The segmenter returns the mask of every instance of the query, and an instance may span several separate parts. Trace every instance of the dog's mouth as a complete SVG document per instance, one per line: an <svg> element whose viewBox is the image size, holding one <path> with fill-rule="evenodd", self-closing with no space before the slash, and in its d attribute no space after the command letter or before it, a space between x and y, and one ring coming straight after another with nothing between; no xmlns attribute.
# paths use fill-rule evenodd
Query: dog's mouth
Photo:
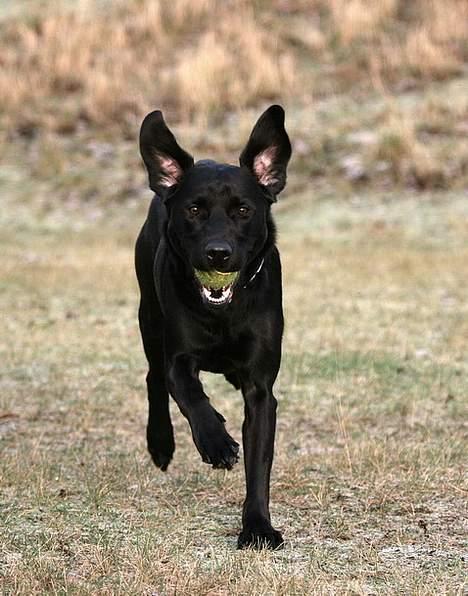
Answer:
<svg viewBox="0 0 468 596"><path fill-rule="evenodd" d="M228 304L232 300L235 284L239 276L239 272L204 271L195 269L195 276L200 286L201 296L206 303L217 306Z"/></svg>

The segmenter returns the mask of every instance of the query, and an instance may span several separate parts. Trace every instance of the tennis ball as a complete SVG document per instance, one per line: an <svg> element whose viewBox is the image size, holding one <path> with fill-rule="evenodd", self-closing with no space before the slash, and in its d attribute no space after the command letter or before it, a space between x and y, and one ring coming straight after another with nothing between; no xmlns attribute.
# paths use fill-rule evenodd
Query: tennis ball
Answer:
<svg viewBox="0 0 468 596"><path fill-rule="evenodd" d="M235 282L240 272L228 272L208 271L204 271L195 269L195 275L198 280L203 286L218 290Z"/></svg>

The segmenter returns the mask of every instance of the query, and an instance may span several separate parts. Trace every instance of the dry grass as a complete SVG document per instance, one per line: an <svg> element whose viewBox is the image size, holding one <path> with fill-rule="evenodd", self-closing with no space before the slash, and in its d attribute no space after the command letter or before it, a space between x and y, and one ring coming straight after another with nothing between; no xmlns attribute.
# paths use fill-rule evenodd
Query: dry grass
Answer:
<svg viewBox="0 0 468 596"><path fill-rule="evenodd" d="M466 361L468 252L466 199L462 195L440 198L393 197L382 202L361 197L353 203L325 200L311 204L309 192L278 204L285 277L286 329L283 367L276 391L280 403L276 458L272 486L273 517L288 541L282 553L236 552L235 547L244 487L242 467L227 473L211 470L200 462L185 422L175 409L177 449L173 467L164 475L151 465L145 451L145 365L136 324L137 291L132 269L132 244L145 207L111 209L99 225L87 223L82 215L34 218L16 200L2 213L1 310L9 316L2 318L0 390L0 517L0 591L5 594L302 594L463 594L466 497L463 475L466 464ZM235 437L240 437L242 399L224 383L208 375L209 392Z"/></svg>
<svg viewBox="0 0 468 596"><path fill-rule="evenodd" d="M397 18L398 4L398 0L377 0L374 2L369 2L365 0L332 0L330 3L331 14L333 21L334 28L343 43L347 44L357 38L371 38L376 36L380 32L383 25Z"/></svg>
<svg viewBox="0 0 468 596"><path fill-rule="evenodd" d="M443 79L460 72L461 65L452 51L444 51L431 37L429 28L421 27L415 29L408 35L403 51L403 56L399 59L406 64L410 73L415 76L426 78Z"/></svg>
<svg viewBox="0 0 468 596"><path fill-rule="evenodd" d="M37 14L31 23L13 20L3 24L2 69L0 77L0 94L3 114L7 124L22 128L37 125L66 132L76 127L80 120L99 127L116 125L120 129L128 123L128 119L141 114L156 104L164 104L186 117L198 110L202 115L216 113L231 107L241 108L262 99L278 96L286 84L293 92L295 82L293 57L268 36L265 29L257 25L249 3L241 3L227 22L225 4L207 0L194 3L178 0L174 3L146 2L119 3L100 10L93 3L81 2L77 7Z"/></svg>
<svg viewBox="0 0 468 596"><path fill-rule="evenodd" d="M49 195L48 201L75 201L78 194L89 200L126 197L135 193L135 168L139 168L133 146L141 119L147 111L161 106L172 126L178 122L187 146L199 156L212 152L234 162L254 120L267 102L279 101L286 106L288 128L295 143L293 178L297 190L306 183L340 185L344 192L366 184L410 186L416 188L461 188L467 185L468 169L467 121L467 79L462 72L466 61L467 3L451 0L445 3L418 0L410 5L390 0L368 3L363 0L323 2L261 2L250 0L234 3L211 0L162 2L141 1L102 3L82 0L77 3L45 3L25 13L19 10L0 19L0 132L2 157L13 168L28 167L43 184L32 196ZM102 185L111 172L115 179Z"/></svg>
<svg viewBox="0 0 468 596"><path fill-rule="evenodd" d="M370 161L385 165L385 169L393 178L396 183L407 183L420 188L444 188L449 185L449 173L443 161L438 161L434 156L417 137L415 127L412 121L407 119L401 114L390 112L390 116L382 125L378 131L377 141L370 151L371 155Z"/></svg>
<svg viewBox="0 0 468 596"><path fill-rule="evenodd" d="M156 105L164 105L179 118L216 115L271 99L299 101L308 104L313 96L351 88L400 84L410 77L416 80L448 79L461 72L465 60L468 25L467 4L462 0L432 1L418 0L409 7L396 0L369 2L362 0L303 3L260 2L249 0L234 3L212 0L136 1L98 4L87 0L72 4L59 2L31 9L28 15L5 16L0 24L0 107L3 126L24 131L38 127L65 132L75 130L80 123L107 130L113 126L125 131L135 125L135 119Z"/></svg>
<svg viewBox="0 0 468 596"><path fill-rule="evenodd" d="M240 109L261 99L272 99L281 94L283 89L288 89L292 93L297 87L298 78L294 59L289 52L280 53L276 45L266 31L258 27L252 13L248 12L243 14L230 16L229 20L221 21L217 30L206 32L194 48L187 48L180 58L176 72L170 75L173 87L169 95L175 98L181 113L194 116L200 111L200 106L204 106L202 114L218 114L228 109Z"/></svg>

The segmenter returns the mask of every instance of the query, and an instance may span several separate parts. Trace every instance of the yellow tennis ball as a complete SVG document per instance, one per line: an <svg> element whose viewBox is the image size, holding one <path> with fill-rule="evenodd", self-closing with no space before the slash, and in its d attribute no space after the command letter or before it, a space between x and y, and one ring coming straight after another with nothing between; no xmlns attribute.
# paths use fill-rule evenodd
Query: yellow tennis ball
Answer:
<svg viewBox="0 0 468 596"><path fill-rule="evenodd" d="M204 271L195 269L195 275L199 282L204 286L213 289L217 289L217 290L230 285L235 282L240 272L230 272L208 271Z"/></svg>

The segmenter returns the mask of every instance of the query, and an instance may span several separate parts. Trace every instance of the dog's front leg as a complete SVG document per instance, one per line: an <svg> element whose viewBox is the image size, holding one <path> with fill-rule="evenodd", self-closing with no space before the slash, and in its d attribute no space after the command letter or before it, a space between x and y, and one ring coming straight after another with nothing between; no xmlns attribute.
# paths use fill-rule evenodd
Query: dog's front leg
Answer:
<svg viewBox="0 0 468 596"><path fill-rule="evenodd" d="M170 392L178 405L182 413L187 419L191 427L193 439L204 462L210 464L215 468L231 469L238 460L239 445L227 432L224 425L225 419L212 407L199 379L196 363L190 356L178 354L169 361L167 378Z"/></svg>
<svg viewBox="0 0 468 596"><path fill-rule="evenodd" d="M246 381L241 385L245 402L245 420L243 426L244 461L245 465L247 493L243 508L243 526L238 541L238 548L253 547L259 548L266 547L275 549L283 545L283 539L279 531L275 530L271 525L269 507L269 495L270 473L273 459L277 401L273 395L271 386L264 383L258 383L251 381Z"/></svg>

